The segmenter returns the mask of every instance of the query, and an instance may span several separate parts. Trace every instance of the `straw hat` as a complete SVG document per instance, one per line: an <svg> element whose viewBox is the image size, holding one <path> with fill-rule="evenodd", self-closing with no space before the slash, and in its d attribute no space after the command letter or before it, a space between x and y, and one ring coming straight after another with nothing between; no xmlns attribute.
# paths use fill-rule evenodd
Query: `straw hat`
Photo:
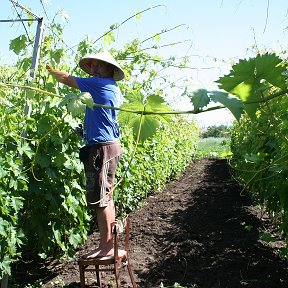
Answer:
<svg viewBox="0 0 288 288"><path fill-rule="evenodd" d="M108 63L113 65L115 68L114 67L114 72L113 79L116 81L122 80L125 77L124 72L120 66L110 53L107 51L103 51L105 52L102 52L95 54L88 55L79 60L79 65L81 68L83 70L90 75L93 76L91 73L89 63L90 60L93 59L100 60Z"/></svg>

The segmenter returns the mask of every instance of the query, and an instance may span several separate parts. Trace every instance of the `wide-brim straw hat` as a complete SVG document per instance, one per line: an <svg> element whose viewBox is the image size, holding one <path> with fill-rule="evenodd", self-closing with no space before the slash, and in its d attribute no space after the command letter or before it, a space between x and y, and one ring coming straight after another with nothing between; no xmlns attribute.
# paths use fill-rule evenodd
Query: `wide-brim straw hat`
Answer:
<svg viewBox="0 0 288 288"><path fill-rule="evenodd" d="M93 76L91 73L89 62L93 59L100 60L108 63L113 65L115 67L114 70L113 80L118 81L123 80L125 76L124 72L120 66L110 53L108 51L104 51L96 54L91 54L84 57L79 61L79 65L81 68L83 70L90 75Z"/></svg>

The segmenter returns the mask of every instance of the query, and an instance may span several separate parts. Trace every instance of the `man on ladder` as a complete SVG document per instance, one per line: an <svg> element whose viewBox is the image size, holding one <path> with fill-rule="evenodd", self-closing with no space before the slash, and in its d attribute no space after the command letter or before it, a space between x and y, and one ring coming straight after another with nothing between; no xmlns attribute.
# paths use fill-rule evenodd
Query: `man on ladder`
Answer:
<svg viewBox="0 0 288 288"><path fill-rule="evenodd" d="M117 110L96 107L92 110L87 107L85 113L83 134L86 144L80 151L80 159L84 165L86 180L86 197L88 205L96 210L100 239L99 247L90 253L89 258L103 257L113 255L113 245L111 229L111 224L115 219L115 209L112 196L114 186L115 172L121 153L121 147L119 141L119 128L117 120ZM124 79L124 72L116 61L109 52L105 51L97 54L86 56L79 61L80 67L92 77L85 78L76 77L69 75L69 73L52 68L50 64L45 65L47 69L54 78L61 83L80 90L82 92L89 92L95 103L107 106L120 107L123 101L123 97L119 88L116 82Z"/></svg>

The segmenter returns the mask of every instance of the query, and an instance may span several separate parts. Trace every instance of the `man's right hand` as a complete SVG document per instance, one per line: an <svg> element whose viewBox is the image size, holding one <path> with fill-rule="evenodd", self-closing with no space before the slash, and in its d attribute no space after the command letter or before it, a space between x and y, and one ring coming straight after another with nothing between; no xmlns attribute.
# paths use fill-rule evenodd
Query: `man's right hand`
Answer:
<svg viewBox="0 0 288 288"><path fill-rule="evenodd" d="M49 63L47 63L46 66L46 68L51 75L59 82L69 86L73 88L75 88L79 89L79 87L76 81L75 77L69 75L69 73L52 68L51 64Z"/></svg>
<svg viewBox="0 0 288 288"><path fill-rule="evenodd" d="M50 63L47 63L46 66L46 68L50 74L51 70L52 72L52 67Z"/></svg>

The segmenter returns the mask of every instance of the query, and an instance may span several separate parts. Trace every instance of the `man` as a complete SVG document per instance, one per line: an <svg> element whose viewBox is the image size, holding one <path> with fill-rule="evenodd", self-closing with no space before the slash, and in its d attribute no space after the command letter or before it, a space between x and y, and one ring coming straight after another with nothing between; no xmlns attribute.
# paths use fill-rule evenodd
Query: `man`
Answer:
<svg viewBox="0 0 288 288"><path fill-rule="evenodd" d="M86 146L80 152L80 158L84 165L86 180L86 198L89 206L96 209L97 219L100 236L100 240L99 247L88 256L88 258L103 257L113 255L113 242L111 232L110 223L115 221L115 209L112 197L116 167L121 153L121 147L119 141L119 130L116 110L96 107L92 110L87 106L84 121L84 138L86 142ZM71 76L67 72L54 69L47 63L46 67L50 74L61 83L80 90L82 92L89 92L93 98L95 103L108 106L119 107L122 103L122 93L115 82L124 79L124 72L116 61L109 52L105 51L97 54L86 56L79 61L80 67L92 77L82 78Z"/></svg>

